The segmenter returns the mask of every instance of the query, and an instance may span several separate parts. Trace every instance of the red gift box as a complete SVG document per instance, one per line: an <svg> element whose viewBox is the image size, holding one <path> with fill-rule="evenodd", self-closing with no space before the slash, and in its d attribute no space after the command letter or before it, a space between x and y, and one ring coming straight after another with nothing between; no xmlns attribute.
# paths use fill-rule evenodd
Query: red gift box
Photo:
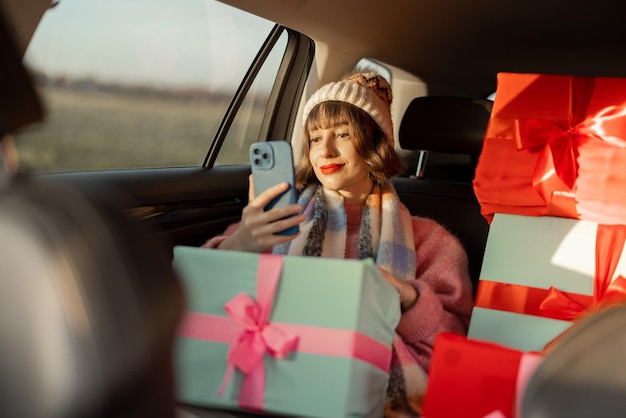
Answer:
<svg viewBox="0 0 626 418"><path fill-rule="evenodd" d="M543 357L539 353L519 351L493 343L470 339L454 333L442 333L437 338L434 346L428 386L423 405L423 418L481 418L494 414L510 418L518 416L518 404L530 376Z"/></svg>
<svg viewBox="0 0 626 418"><path fill-rule="evenodd" d="M474 189L484 215L490 222L494 213L505 213L532 216L556 216L587 220L605 224L626 224L626 145L626 78L587 77L507 73L499 73L495 100L474 179Z"/></svg>

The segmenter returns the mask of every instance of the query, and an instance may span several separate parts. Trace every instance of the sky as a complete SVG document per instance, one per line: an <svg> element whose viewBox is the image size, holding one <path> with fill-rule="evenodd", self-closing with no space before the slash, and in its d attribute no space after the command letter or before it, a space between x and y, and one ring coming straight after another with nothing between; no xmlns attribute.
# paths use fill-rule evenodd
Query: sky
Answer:
<svg viewBox="0 0 626 418"><path fill-rule="evenodd" d="M106 82L136 83L161 87L197 87L214 89L223 86L231 87L239 84L251 61L274 24L212 0L60 0L59 4L46 12L26 52L25 61L28 66L52 76L66 76L74 78L91 78Z"/></svg>

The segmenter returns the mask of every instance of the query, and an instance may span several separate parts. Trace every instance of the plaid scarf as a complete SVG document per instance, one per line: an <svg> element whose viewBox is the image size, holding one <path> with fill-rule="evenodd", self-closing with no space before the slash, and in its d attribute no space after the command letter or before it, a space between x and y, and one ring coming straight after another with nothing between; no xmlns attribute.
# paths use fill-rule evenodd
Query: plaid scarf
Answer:
<svg viewBox="0 0 626 418"><path fill-rule="evenodd" d="M403 280L414 279L416 270L416 259L411 214L401 202L390 183L383 186L376 185L366 200L359 235L357 259L373 258L376 265ZM343 199L337 192L326 190L320 185L312 185L303 191L297 202L303 205L307 220L300 226L301 234L293 241L274 247L273 252L277 254L316 256L335 258L344 258L346 250L347 228L347 218L343 204ZM421 411L421 403L427 380L426 373L413 357L411 351L396 333L393 344L393 351L385 412L385 417L418 417Z"/></svg>
<svg viewBox="0 0 626 418"><path fill-rule="evenodd" d="M402 280L414 279L416 268L416 261L411 216L407 209L400 201L392 186L388 184L384 186L376 185L366 200L359 236L358 259L373 258L376 265L391 273ZM337 192L326 190L320 185L313 185L305 189L297 202L303 205L307 219L301 226L301 235L292 241L274 248L273 253L282 254L344 258L347 233L347 220L342 198Z"/></svg>

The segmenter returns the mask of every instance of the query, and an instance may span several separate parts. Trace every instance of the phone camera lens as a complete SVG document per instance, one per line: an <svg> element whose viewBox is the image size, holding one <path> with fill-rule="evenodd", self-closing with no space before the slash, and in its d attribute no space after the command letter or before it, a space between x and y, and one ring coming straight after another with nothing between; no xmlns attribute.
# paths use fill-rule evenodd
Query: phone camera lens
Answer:
<svg viewBox="0 0 626 418"><path fill-rule="evenodd" d="M257 157L254 161L254 163L257 167L258 166L262 163L261 162Z"/></svg>
<svg viewBox="0 0 626 418"><path fill-rule="evenodd" d="M253 154L259 154L259 152L260 152L258 148L254 148L253 152L255 153Z"/></svg>
<svg viewBox="0 0 626 418"><path fill-rule="evenodd" d="M263 159L267 160L269 157L270 156L266 153L263 153Z"/></svg>

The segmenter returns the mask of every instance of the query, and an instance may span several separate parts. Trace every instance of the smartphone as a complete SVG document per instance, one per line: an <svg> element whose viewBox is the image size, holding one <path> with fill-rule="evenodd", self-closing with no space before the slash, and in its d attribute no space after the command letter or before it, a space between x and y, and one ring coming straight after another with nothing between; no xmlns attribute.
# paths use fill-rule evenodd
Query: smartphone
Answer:
<svg viewBox="0 0 626 418"><path fill-rule="evenodd" d="M288 182L290 186L289 189L269 202L264 209L268 210L275 207L282 207L296 203L296 195L293 156L291 145L285 141L270 141L266 142L259 142L252 144L249 151L251 167L254 183L254 187L255 195L258 195L269 188L281 182ZM298 232L298 225L276 233L279 235L292 235Z"/></svg>

